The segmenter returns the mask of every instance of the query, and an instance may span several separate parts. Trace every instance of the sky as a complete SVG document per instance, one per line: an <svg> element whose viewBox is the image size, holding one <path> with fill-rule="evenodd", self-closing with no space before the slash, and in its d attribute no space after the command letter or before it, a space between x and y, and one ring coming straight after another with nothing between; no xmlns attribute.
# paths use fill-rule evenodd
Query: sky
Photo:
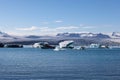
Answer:
<svg viewBox="0 0 120 80"><path fill-rule="evenodd" d="M0 31L8 33L14 35L54 35L58 33L69 32L86 32L101 33L99 32L105 33L116 32L120 32L119 27L120 29L120 0L0 0Z"/></svg>

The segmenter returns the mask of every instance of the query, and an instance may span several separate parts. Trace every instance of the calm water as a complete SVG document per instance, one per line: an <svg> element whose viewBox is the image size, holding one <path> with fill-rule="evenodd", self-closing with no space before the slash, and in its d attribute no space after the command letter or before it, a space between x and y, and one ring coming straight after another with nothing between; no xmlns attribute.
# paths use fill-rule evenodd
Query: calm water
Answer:
<svg viewBox="0 0 120 80"><path fill-rule="evenodd" d="M120 49L90 49L81 51L79 50L68 50L62 51L44 50L32 48L15 49L9 48L1 48L0 51L0 80L120 80Z"/></svg>

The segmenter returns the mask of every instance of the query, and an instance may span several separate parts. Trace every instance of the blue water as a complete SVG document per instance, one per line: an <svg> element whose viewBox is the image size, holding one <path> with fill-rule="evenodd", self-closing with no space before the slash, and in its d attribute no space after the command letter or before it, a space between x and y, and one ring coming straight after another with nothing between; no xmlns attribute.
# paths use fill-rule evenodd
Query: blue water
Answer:
<svg viewBox="0 0 120 80"><path fill-rule="evenodd" d="M120 80L120 49L94 49L78 50L74 50L56 51L44 49L26 48L14 48L16 49L8 48L1 48L0 51L0 80Z"/></svg>

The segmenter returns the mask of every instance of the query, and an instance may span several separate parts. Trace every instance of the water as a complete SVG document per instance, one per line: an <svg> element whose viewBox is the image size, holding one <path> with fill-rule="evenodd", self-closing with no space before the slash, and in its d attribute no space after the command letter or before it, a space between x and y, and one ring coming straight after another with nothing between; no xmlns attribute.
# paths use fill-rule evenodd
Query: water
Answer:
<svg viewBox="0 0 120 80"><path fill-rule="evenodd" d="M16 49L8 48L1 48L0 51L0 80L120 80L120 49L96 49L78 50L71 50L59 51L55 51L47 49L44 50L32 48L14 48Z"/></svg>

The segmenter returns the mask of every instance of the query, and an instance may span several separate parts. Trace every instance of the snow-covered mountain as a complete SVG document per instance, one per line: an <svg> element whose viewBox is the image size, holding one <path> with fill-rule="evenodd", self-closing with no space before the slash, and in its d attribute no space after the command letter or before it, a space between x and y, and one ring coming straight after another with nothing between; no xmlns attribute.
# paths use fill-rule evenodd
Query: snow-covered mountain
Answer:
<svg viewBox="0 0 120 80"><path fill-rule="evenodd" d="M110 36L105 34L100 33L96 34L92 33L60 33L55 36L62 37L73 37L86 38L110 38Z"/></svg>
<svg viewBox="0 0 120 80"><path fill-rule="evenodd" d="M83 38L113 38L110 36L119 37L120 37L120 32L114 32L110 35L101 33L59 33L55 36L54 37L69 37L74 38L72 37ZM53 36L43 36L35 35L21 36L22 37L15 35L17 36L10 35L4 32L1 32L0 30L0 39L3 38L15 38L13 39L18 38L27 38L31 39L44 38L51 38L52 37L53 38Z"/></svg>
<svg viewBox="0 0 120 80"><path fill-rule="evenodd" d="M66 40L71 39L75 41L75 43L79 45L80 44L88 44L86 45L93 43L108 44L112 45L116 44L114 45L119 45L120 43L120 33L118 32L114 32L110 34L98 33L59 33L55 36L45 36L33 35L23 36L19 36L15 35L17 36L10 35L4 32L1 32L0 30L0 42L5 43L12 43L10 42L14 43L29 44L36 42L43 41L47 41L51 43L57 43L62 40Z"/></svg>
<svg viewBox="0 0 120 80"><path fill-rule="evenodd" d="M11 37L11 36L4 32L1 32L0 30L0 37Z"/></svg>
<svg viewBox="0 0 120 80"><path fill-rule="evenodd" d="M120 32L114 32L113 31L112 36L116 37L120 37Z"/></svg>

